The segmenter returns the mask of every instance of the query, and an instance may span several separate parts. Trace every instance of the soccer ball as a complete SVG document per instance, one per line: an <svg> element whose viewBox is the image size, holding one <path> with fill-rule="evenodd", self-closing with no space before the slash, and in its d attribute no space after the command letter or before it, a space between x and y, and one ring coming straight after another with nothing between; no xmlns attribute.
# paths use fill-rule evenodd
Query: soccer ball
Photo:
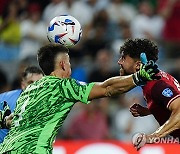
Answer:
<svg viewBox="0 0 180 154"><path fill-rule="evenodd" d="M61 15L53 18L50 22L48 29L47 36L50 42L57 43L61 44L69 48L73 47L73 46L79 42L81 37L82 37L82 31L81 26L78 20L73 17L74 16L66 15Z"/></svg>

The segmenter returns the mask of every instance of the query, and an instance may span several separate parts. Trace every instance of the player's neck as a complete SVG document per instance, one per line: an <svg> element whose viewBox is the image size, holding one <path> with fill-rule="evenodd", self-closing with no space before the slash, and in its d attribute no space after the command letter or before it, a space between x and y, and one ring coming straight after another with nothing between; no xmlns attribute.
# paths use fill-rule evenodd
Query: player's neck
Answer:
<svg viewBox="0 0 180 154"><path fill-rule="evenodd" d="M65 71L61 70L57 69L59 70L55 70L49 75L54 76L60 78L68 78L67 74L66 76L67 73Z"/></svg>

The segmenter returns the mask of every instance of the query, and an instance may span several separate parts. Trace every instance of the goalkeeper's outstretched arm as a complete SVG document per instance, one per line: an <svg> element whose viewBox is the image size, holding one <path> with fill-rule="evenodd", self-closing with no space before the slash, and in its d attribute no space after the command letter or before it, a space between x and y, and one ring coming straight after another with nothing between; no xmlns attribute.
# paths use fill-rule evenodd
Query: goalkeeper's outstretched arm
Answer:
<svg viewBox="0 0 180 154"><path fill-rule="evenodd" d="M133 81L132 75L128 76L121 76L113 77L108 79L103 82L95 83L95 84L92 89L89 96L89 100L90 100L103 97L109 97L123 93L127 92L128 91L136 86L134 82Z"/></svg>
<svg viewBox="0 0 180 154"><path fill-rule="evenodd" d="M114 77L108 79L103 82L99 83L95 83L91 91L88 99L90 100L103 97L109 97L120 94L124 93L130 90L136 86L141 86L145 84L146 84L147 81L157 79L159 77L154 75L160 72L159 71L157 65L153 63L155 62L150 61L146 64L142 65L139 71L131 75L126 76L122 76Z"/></svg>

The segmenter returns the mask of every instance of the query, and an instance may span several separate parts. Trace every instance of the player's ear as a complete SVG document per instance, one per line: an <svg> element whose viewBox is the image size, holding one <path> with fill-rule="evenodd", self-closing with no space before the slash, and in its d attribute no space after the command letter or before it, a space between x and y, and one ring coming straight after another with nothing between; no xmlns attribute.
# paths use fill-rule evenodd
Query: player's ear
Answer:
<svg viewBox="0 0 180 154"><path fill-rule="evenodd" d="M136 66L135 64L136 70L140 70L141 62L142 61L136 61Z"/></svg>
<svg viewBox="0 0 180 154"><path fill-rule="evenodd" d="M64 61L60 61L60 63L59 64L62 70L65 71L65 62Z"/></svg>

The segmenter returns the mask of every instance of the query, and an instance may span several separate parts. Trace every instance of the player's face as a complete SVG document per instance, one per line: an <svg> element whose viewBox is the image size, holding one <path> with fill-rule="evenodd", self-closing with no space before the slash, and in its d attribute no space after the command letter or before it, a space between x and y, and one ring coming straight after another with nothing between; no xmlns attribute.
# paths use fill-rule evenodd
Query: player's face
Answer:
<svg viewBox="0 0 180 154"><path fill-rule="evenodd" d="M138 70L139 69L139 65L138 61L135 60L128 55L121 55L120 60L119 58L118 63L120 66L120 75L128 75L132 74Z"/></svg>
<svg viewBox="0 0 180 154"><path fill-rule="evenodd" d="M29 85L34 82L42 78L44 76L41 74L33 73L29 73L26 78L22 81L21 86L23 90Z"/></svg>

